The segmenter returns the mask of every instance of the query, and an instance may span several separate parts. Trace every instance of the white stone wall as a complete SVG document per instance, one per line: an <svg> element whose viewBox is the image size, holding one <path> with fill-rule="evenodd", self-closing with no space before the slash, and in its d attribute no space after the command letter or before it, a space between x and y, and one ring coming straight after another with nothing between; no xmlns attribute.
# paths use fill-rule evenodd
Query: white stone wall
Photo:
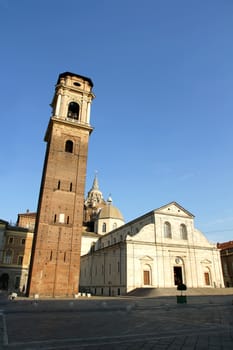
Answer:
<svg viewBox="0 0 233 350"><path fill-rule="evenodd" d="M99 239L95 246L96 251L92 255L88 255L81 259L81 265L82 275L80 280L82 286L89 286L96 289L97 294L110 295L117 295L119 287L122 294L137 288L155 287L156 288L176 288L174 270L182 274L182 282L186 284L188 288L217 287L224 287L220 257L220 254L215 244L211 244L201 232L194 228L194 217L178 205L172 204L155 211L153 211L107 234ZM171 238L165 238L164 233L164 222L169 222L171 226ZM180 227L181 224L185 225L187 230L187 240L181 236ZM208 285L206 278L210 278ZM83 270L86 269L85 276Z"/></svg>
<svg viewBox="0 0 233 350"><path fill-rule="evenodd" d="M97 234L95 238L94 235L91 235L91 236L83 234L81 240L81 256L85 255L90 251L91 247L95 244L99 237L98 238Z"/></svg>
<svg viewBox="0 0 233 350"><path fill-rule="evenodd" d="M96 251L81 258L80 288L80 290L85 289L89 289L93 294L102 295L120 295L126 293L126 276L125 272L126 260L125 246L122 242L122 244L118 244Z"/></svg>

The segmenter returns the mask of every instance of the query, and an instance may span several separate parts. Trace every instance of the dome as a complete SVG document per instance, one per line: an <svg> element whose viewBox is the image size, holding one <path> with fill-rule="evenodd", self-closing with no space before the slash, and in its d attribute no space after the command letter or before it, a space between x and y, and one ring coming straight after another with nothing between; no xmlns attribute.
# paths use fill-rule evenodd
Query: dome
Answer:
<svg viewBox="0 0 233 350"><path fill-rule="evenodd" d="M108 204L102 208L101 209L98 215L98 219L106 219L110 218L124 220L124 219L119 209L112 205Z"/></svg>

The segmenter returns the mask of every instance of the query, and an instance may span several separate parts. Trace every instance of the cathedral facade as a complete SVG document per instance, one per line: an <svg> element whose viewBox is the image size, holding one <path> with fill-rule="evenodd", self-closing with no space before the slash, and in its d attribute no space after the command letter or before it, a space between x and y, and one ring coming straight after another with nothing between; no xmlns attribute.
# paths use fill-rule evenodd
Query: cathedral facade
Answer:
<svg viewBox="0 0 233 350"><path fill-rule="evenodd" d="M80 291L87 290L96 295L124 295L137 288L173 288L182 283L186 284L187 288L220 288L224 287L220 255L218 247L207 240L203 233L196 229L194 225L194 216L175 201L152 211L128 223L124 224L122 215L118 209L113 206L110 200L102 209L100 204L94 220L95 231L87 242L87 235L83 233L82 240L83 252L81 258Z"/></svg>

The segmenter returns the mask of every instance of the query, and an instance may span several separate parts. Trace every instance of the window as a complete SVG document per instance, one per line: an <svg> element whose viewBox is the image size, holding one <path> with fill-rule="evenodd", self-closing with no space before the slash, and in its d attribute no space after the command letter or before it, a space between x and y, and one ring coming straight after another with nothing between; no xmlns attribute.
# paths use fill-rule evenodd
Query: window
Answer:
<svg viewBox="0 0 233 350"><path fill-rule="evenodd" d="M226 263L224 263L223 266L223 272L226 277L228 274L228 267Z"/></svg>
<svg viewBox="0 0 233 350"><path fill-rule="evenodd" d="M9 244L13 244L14 239L12 238L14 237L9 237L8 242Z"/></svg>
<svg viewBox="0 0 233 350"><path fill-rule="evenodd" d="M113 230L117 228L117 223L115 221L113 224Z"/></svg>
<svg viewBox="0 0 233 350"><path fill-rule="evenodd" d="M106 224L105 221L102 225L102 232L106 232Z"/></svg>
<svg viewBox="0 0 233 350"><path fill-rule="evenodd" d="M61 213L60 215L59 213L59 223L64 223L65 221L65 214Z"/></svg>
<svg viewBox="0 0 233 350"><path fill-rule="evenodd" d="M172 238L171 228L171 224L169 222L165 222L164 225L164 237L167 238Z"/></svg>
<svg viewBox="0 0 233 350"><path fill-rule="evenodd" d="M54 223L56 223L57 215L55 213L54 218Z"/></svg>
<svg viewBox="0 0 233 350"><path fill-rule="evenodd" d="M60 188L60 184L61 184L59 179L57 187L58 191Z"/></svg>
<svg viewBox="0 0 233 350"><path fill-rule="evenodd" d="M186 240L187 240L187 229L186 225L182 224L181 223L180 228L181 239Z"/></svg>
<svg viewBox="0 0 233 350"><path fill-rule="evenodd" d="M15 279L15 285L14 286L16 290L19 289L20 285L20 276L16 276Z"/></svg>
<svg viewBox="0 0 233 350"><path fill-rule="evenodd" d="M18 265L22 265L23 263L23 256L18 256Z"/></svg>
<svg viewBox="0 0 233 350"><path fill-rule="evenodd" d="M69 224L69 216L67 216L67 224Z"/></svg>
<svg viewBox="0 0 233 350"><path fill-rule="evenodd" d="M22 239L21 242L22 245L25 245L26 239Z"/></svg>
<svg viewBox="0 0 233 350"><path fill-rule="evenodd" d="M76 86L80 87L82 85L78 82L74 82L73 85Z"/></svg>
<svg viewBox="0 0 233 350"><path fill-rule="evenodd" d="M72 192L72 183L70 183L70 192Z"/></svg>
<svg viewBox="0 0 233 350"><path fill-rule="evenodd" d="M11 251L10 249L6 251L4 257L4 263L7 264L11 264L12 260L12 254L13 256L12 251L12 249Z"/></svg>
<svg viewBox="0 0 233 350"><path fill-rule="evenodd" d="M70 102L68 108L68 112L67 117L73 119L78 120L79 118L79 109L80 109L78 104L75 102Z"/></svg>
<svg viewBox="0 0 233 350"><path fill-rule="evenodd" d="M73 153L73 142L71 140L67 140L65 144L65 152L72 153Z"/></svg>

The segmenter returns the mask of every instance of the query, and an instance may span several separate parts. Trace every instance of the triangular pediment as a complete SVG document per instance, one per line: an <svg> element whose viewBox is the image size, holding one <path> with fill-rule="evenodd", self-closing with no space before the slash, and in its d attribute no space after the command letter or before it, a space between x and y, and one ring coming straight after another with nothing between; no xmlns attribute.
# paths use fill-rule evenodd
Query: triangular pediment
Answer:
<svg viewBox="0 0 233 350"><path fill-rule="evenodd" d="M185 217L194 218L194 215L192 214L177 203L176 202L172 202L159 208L154 211L157 214L171 215L176 216Z"/></svg>
<svg viewBox="0 0 233 350"><path fill-rule="evenodd" d="M201 261L201 263L207 265L211 264L211 261L207 259L205 259Z"/></svg>
<svg viewBox="0 0 233 350"><path fill-rule="evenodd" d="M140 258L140 260L147 261L153 261L153 259L149 256L144 256Z"/></svg>

